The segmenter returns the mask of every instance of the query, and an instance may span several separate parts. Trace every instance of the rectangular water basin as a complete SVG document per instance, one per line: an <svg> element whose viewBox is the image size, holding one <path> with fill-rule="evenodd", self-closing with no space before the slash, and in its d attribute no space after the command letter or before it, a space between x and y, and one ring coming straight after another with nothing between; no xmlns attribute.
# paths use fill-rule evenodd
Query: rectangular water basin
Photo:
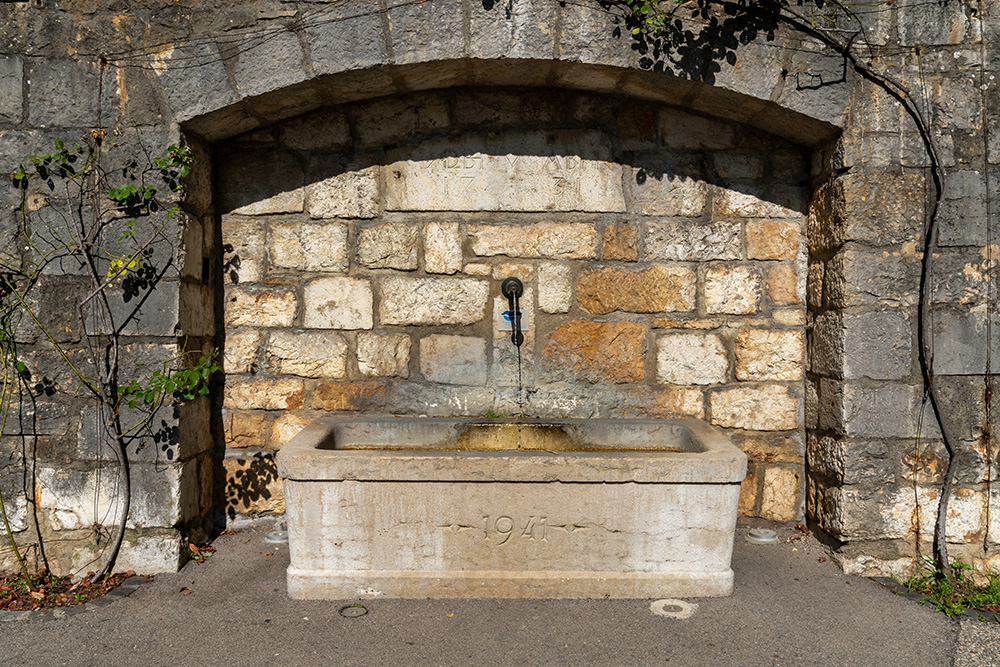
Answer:
<svg viewBox="0 0 1000 667"><path fill-rule="evenodd" d="M278 464L284 485L291 560L287 575L289 596L302 599L348 599L380 596L397 597L648 598L730 595L733 585L731 562L740 484L746 473L746 456L717 430L698 420L522 419L384 417L326 417L315 420L279 451Z"/></svg>

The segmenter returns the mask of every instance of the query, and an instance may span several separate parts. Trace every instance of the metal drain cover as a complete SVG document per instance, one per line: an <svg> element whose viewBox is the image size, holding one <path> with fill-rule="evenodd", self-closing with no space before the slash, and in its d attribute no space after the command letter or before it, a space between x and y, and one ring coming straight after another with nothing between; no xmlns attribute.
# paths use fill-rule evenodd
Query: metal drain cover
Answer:
<svg viewBox="0 0 1000 667"><path fill-rule="evenodd" d="M747 537L747 540L754 543L767 544L777 542L777 534L774 530L763 528L754 528L749 530Z"/></svg>
<svg viewBox="0 0 1000 667"><path fill-rule="evenodd" d="M359 604L353 604L340 608L339 613L343 616L349 618L354 618L366 615L368 612L367 608Z"/></svg>
<svg viewBox="0 0 1000 667"><path fill-rule="evenodd" d="M691 617L698 608L696 604L676 599L661 599L651 603L650 608L651 612L655 615L683 620Z"/></svg>
<svg viewBox="0 0 1000 667"><path fill-rule="evenodd" d="M288 535L287 531L283 530L275 530L268 533L265 537L265 541L269 543L288 543Z"/></svg>

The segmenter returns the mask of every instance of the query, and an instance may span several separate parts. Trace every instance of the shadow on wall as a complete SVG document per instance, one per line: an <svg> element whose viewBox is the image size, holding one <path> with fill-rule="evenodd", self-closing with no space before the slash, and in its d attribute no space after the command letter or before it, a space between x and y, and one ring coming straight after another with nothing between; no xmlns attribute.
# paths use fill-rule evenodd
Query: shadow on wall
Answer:
<svg viewBox="0 0 1000 667"><path fill-rule="evenodd" d="M380 193L386 212L517 213L624 213L629 196L634 198L642 215L709 219L721 208L729 207L734 215L776 216L807 212L808 152L757 130L653 104L553 90L521 89L455 89L414 94L317 111L228 141L217 149L221 213L242 216L305 214L310 220L378 218ZM251 236L225 245L224 274L230 282L256 281L261 271L260 261L245 249L256 241ZM344 270L345 266L319 266L316 270ZM417 266L385 266L406 271ZM622 177L628 186L622 197Z"/></svg>
<svg viewBox="0 0 1000 667"><path fill-rule="evenodd" d="M226 482L225 493L226 515L231 518L249 511L260 512L271 511L284 512L284 499L274 456L269 453L259 453L250 457L236 459L228 458L223 461L226 472Z"/></svg>

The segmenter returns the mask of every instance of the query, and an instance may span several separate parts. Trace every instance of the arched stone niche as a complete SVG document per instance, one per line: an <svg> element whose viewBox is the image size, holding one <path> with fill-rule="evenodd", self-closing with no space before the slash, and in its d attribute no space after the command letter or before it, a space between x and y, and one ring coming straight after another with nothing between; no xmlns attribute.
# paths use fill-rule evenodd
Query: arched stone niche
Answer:
<svg viewBox="0 0 1000 667"><path fill-rule="evenodd" d="M785 521L803 516L805 431L806 219L811 190L810 149L754 127L639 98L558 88L475 86L422 91L322 108L215 143L216 189L224 256L227 480L227 509L232 513L281 509L280 484L266 460L307 422L328 412L375 411L405 414L605 417L694 416L724 428L752 457L741 503L743 512ZM511 275L525 282L526 339L518 352L498 323L506 306L499 283ZM250 467L265 481L250 488Z"/></svg>

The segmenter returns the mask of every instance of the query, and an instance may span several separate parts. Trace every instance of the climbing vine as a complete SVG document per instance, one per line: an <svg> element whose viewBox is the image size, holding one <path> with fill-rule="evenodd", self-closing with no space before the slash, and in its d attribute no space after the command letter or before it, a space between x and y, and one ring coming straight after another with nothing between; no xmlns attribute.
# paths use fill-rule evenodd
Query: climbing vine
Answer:
<svg viewBox="0 0 1000 667"><path fill-rule="evenodd" d="M14 242L0 250L0 435L21 434L22 449L5 454L19 459L29 472L22 492L33 496L36 398L58 394L69 404L97 405L98 456L112 454L116 461L115 506L104 510L115 517L114 535L107 537L102 521L95 521L94 538L105 554L94 581L111 572L123 541L131 500L130 455L164 436L154 431L158 411L177 400L188 400L207 393L209 377L219 369L214 353L184 350L151 369L123 357L123 334L136 325L143 305L165 277L174 258L173 233L183 179L191 173L192 157L188 148L171 144L163 155L152 155L138 134L132 137L96 130L71 145L57 139L49 152L29 155L10 174L10 184L19 194ZM8 506L0 488L0 518L26 582L31 576L9 520ZM63 289L57 301L67 312L53 313L52 291ZM37 539L44 563L44 540L36 522ZM73 278L50 285L53 276ZM54 355L37 354L43 348L53 351Z"/></svg>

